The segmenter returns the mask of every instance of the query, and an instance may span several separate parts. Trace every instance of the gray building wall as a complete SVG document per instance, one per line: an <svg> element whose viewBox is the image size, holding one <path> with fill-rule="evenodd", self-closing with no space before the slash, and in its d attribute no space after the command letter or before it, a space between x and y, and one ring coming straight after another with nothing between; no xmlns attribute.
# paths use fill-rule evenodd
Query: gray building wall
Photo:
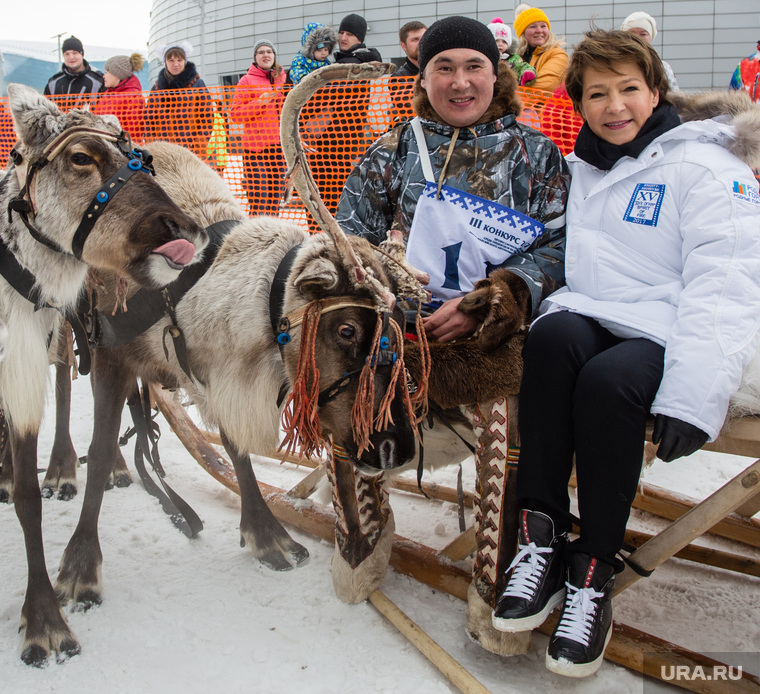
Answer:
<svg viewBox="0 0 760 694"><path fill-rule="evenodd" d="M190 40L195 49L192 57L207 85L221 84L224 76L243 74L251 65L254 42L264 38L271 40L277 47L279 62L287 67L300 46L300 39L304 24L315 20L337 27L342 17L351 12L362 14L370 27L364 43L378 49L385 60L404 57L398 43L398 28L407 21L418 19L429 25L438 18L458 14L474 17L486 23L498 15L511 24L515 2L500 0L448 0L409 2L402 0L155 0L153 4L149 45L152 52L159 45L182 39ZM649 12L657 20L658 32L653 44L663 59L670 63L682 89L697 89L726 87L739 60L754 52L756 43L760 38L760 0L667 0L632 2L590 2L586 0L542 0L535 3L547 13L555 34L565 36L569 47L580 40L592 17L600 28L617 28L630 12L641 10ZM151 77L153 81L161 65L152 54ZM205 55L201 61L201 39L204 33ZM201 15L206 17L201 31Z"/></svg>

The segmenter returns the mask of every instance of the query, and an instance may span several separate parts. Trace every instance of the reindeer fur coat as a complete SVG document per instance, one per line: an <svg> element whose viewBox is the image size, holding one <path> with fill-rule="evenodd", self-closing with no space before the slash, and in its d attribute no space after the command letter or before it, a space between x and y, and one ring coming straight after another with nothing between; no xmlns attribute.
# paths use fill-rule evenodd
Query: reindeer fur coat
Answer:
<svg viewBox="0 0 760 694"><path fill-rule="evenodd" d="M742 373L760 343L760 194L751 168L760 165L760 110L744 98L743 102L725 94L677 98L683 123L659 136L635 159L623 156L609 171L602 171L572 153L568 158L573 178L567 210L566 286L547 299L548 310L569 310L591 317L621 337L645 337L666 347L664 374L651 411L688 422L716 438L724 421L731 394L738 388ZM699 119L732 113L733 122Z"/></svg>

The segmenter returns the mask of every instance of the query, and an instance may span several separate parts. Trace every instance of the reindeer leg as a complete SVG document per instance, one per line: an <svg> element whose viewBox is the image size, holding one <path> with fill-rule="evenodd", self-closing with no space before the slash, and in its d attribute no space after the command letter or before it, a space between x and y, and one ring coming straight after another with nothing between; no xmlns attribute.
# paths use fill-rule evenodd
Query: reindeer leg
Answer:
<svg viewBox="0 0 760 694"><path fill-rule="evenodd" d="M78 494L76 472L78 465L78 457L70 436L71 388L70 366L68 357L71 327L65 320L59 329L56 363L55 393L56 407L56 420L55 435L47 472L42 484L42 497L51 498L58 491L58 500L69 500Z"/></svg>
<svg viewBox="0 0 760 694"><path fill-rule="evenodd" d="M93 351L91 377L94 406L93 438L88 451L87 480L83 504L78 524L64 552L56 584L57 593L62 603L72 599L86 608L102 602L102 578L101 574L102 554L99 542L97 525L104 492L118 453L118 437L122 411L126 398L134 384L134 378L130 371L111 357L110 350L103 348Z"/></svg>
<svg viewBox="0 0 760 694"><path fill-rule="evenodd" d="M331 484L333 505L337 515L335 548L332 561L332 574L334 590L338 598L347 603L357 603L366 599L377 587L387 571L395 528L393 516L389 503L389 494L384 475L368 476L357 471L351 461L337 456L333 453L327 463L328 478Z"/></svg>
<svg viewBox="0 0 760 694"><path fill-rule="evenodd" d="M530 632L511 633L501 632L492 627L491 614L505 586L505 572L515 554L517 538L516 471L507 465L508 446L517 446L517 396L511 396L467 408L467 414L471 421L477 438L476 457L475 521L476 533L476 552L473 567L473 580L468 590L467 631L472 638L487 650L500 655L516 655L526 653L530 644ZM512 551L499 553L499 548L512 545L501 541L501 537L514 538Z"/></svg>
<svg viewBox="0 0 760 694"><path fill-rule="evenodd" d="M13 492L13 461L12 448L10 444L10 433L8 424L4 412L0 408L0 503L10 503Z"/></svg>
<svg viewBox="0 0 760 694"><path fill-rule="evenodd" d="M281 571L289 570L304 563L308 558L308 550L293 539L271 512L260 491L249 456L240 453L235 445L231 443L224 430L220 428L220 436L225 449L232 460L240 490L241 502L241 548L249 544L255 557L264 565L274 570Z"/></svg>
<svg viewBox="0 0 760 694"><path fill-rule="evenodd" d="M28 565L28 580L26 597L22 610L21 629L25 631L21 659L29 665L40 666L44 665L50 652L56 652L63 658L78 654L81 648L67 624L46 569L41 523L42 517L42 502L37 474L37 431L20 434L11 428L11 441L15 466L15 481L13 495L15 509L24 533Z"/></svg>

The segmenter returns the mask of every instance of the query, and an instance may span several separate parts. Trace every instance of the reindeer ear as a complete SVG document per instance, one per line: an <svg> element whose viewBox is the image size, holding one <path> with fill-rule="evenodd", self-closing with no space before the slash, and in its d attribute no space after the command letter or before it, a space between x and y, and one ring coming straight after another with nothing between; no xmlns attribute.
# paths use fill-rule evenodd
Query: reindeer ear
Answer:
<svg viewBox="0 0 760 694"><path fill-rule="evenodd" d="M31 146L40 145L49 139L51 135L59 134L63 127L61 121L62 114L54 103L40 94L32 88L21 84L9 84L7 90L10 108L17 136L23 143Z"/></svg>
<svg viewBox="0 0 760 694"><path fill-rule="evenodd" d="M294 280L294 285L303 295L310 295L323 296L325 292L333 289L337 286L339 279L339 275L335 264L330 260L323 258L314 258L309 261Z"/></svg>

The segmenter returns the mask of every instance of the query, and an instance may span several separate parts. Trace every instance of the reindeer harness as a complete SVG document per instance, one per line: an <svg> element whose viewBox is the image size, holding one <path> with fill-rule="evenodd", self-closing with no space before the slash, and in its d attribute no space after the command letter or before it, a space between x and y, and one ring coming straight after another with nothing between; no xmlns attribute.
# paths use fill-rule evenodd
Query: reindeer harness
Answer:
<svg viewBox="0 0 760 694"><path fill-rule="evenodd" d="M301 245L291 248L281 261L275 274L270 292L270 319L275 338L282 352L285 345L289 344L292 338L290 332L294 328L301 326L309 312L315 309L321 314L352 307L370 309L383 316L383 325L377 357L371 357L377 361L377 366L391 366L396 363L398 356L396 352L389 350L390 340L388 334L390 326L388 312L383 310L375 301L351 296L337 296L313 301L298 308L285 315L282 315L286 283L294 260ZM362 369L344 373L341 377L327 387L319 391L317 403L319 407L333 400L350 385L351 381L361 375ZM278 399L278 407L287 392L287 382L281 390Z"/></svg>
<svg viewBox="0 0 760 694"><path fill-rule="evenodd" d="M142 172L155 175L150 154L145 150L132 147L130 136L124 132L117 136L110 132L82 126L69 128L47 145L39 159L29 165L24 160L20 152L14 148L11 153L21 188L20 192L8 203L8 221L12 223L12 213L16 211L34 239L52 250L81 260L84 244L92 229L110 201L135 173ZM35 180L37 173L57 157L72 140L82 134L95 135L107 141L114 142L118 148L128 159L127 163L104 183L94 197L84 214L74 235L71 254L49 238L33 225L36 212L34 200Z"/></svg>

